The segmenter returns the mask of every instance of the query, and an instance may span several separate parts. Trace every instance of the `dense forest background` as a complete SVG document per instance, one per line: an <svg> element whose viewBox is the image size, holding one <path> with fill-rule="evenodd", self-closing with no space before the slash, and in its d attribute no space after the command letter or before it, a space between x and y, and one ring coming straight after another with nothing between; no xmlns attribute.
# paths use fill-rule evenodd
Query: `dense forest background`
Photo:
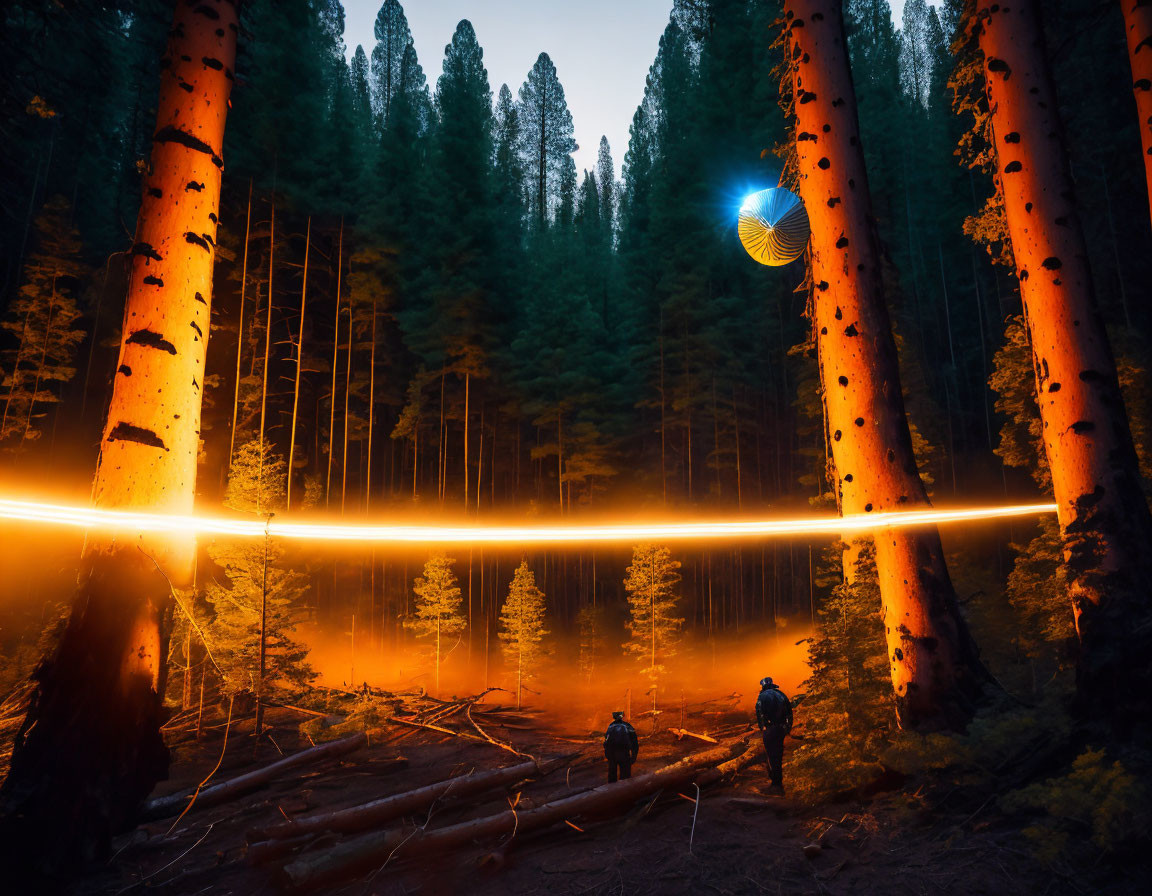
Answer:
<svg viewBox="0 0 1152 896"><path fill-rule="evenodd" d="M438 83L427 83L399 2L386 0L376 21L376 45L347 52L338 0L257 0L246 4L226 146L198 486L201 504L247 511L489 519L659 512L720 516L833 505L802 263L770 270L749 260L735 236L743 196L787 178L787 121L778 101L779 5L771 0L676 0L625 148L601 143L597 170L578 172L562 76L543 52L521 86L489 84L480 40L465 20L451 37ZM26 491L47 480L82 493L90 481L115 368L126 279L170 4L77 2L10 5L4 14L0 83L6 164L0 174L0 348L3 478ZM849 0L844 5L867 164L886 259L885 281L920 468L941 504L1032 496L1046 488L1030 358L983 138L979 65L957 28L964 3L909 0L898 28L885 0ZM1138 443L1146 432L1148 302L1152 246L1120 7L1100 0L1045 3L1044 21L1099 301L1114 340ZM681 549L680 612L699 639L810 623L875 596L839 590L834 546L780 540L762 545ZM1055 663L1072 624L1059 588L1055 528L1022 526L949 540L954 578L983 648L1033 687ZM422 554L305 556L288 547L274 559L294 572L276 586L283 613L341 633L356 615L362 638L382 651L401 642ZM530 553L553 630L579 638L599 625L623 630L625 547L615 550ZM454 557L476 643L493 644L502 595L522 557L474 550ZM205 545L196 606L210 620L224 569L233 586L256 560ZM44 611L10 602L0 637L9 653L34 642ZM172 647L187 670L196 658L185 629Z"/></svg>

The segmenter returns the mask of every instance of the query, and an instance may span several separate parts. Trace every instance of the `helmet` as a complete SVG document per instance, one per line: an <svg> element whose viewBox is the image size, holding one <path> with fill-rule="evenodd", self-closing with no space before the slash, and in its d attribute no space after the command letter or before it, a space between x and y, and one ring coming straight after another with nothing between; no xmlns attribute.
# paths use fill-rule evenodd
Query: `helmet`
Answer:
<svg viewBox="0 0 1152 896"><path fill-rule="evenodd" d="M773 685L773 679L770 677L766 677L760 680L760 685L763 689Z"/></svg>
<svg viewBox="0 0 1152 896"><path fill-rule="evenodd" d="M624 717L624 711L614 711L612 714L613 719L616 721L623 721Z"/></svg>

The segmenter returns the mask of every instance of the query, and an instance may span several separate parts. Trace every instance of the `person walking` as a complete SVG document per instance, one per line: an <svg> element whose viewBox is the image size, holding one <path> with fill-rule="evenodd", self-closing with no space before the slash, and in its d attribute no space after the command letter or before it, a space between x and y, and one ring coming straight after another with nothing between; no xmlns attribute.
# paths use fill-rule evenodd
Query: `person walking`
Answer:
<svg viewBox="0 0 1152 896"><path fill-rule="evenodd" d="M623 711L617 711L612 714L613 720L608 727L604 739L604 754L608 764L608 782L613 783L620 779L631 778L631 768L638 754L638 739L635 729L625 720Z"/></svg>
<svg viewBox="0 0 1152 896"><path fill-rule="evenodd" d="M766 759L771 782L771 791L783 795L782 772L783 742L793 726L793 715L791 703L787 697L773 681L771 677L765 677L760 682L761 690L756 703L757 722L761 731L766 752Z"/></svg>

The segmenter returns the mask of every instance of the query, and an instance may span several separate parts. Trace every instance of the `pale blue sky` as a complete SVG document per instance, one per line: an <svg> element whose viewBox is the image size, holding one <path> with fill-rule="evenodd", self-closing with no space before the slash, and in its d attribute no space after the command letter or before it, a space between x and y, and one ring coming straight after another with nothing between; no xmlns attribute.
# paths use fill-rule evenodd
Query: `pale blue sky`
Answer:
<svg viewBox="0 0 1152 896"><path fill-rule="evenodd" d="M471 20L485 54L485 62L494 96L505 82L515 96L540 52L547 52L555 64L573 119L579 151L574 154L577 170L594 169L601 134L608 136L619 177L632 116L643 95L645 79L672 7L671 0L485 0L402 0L417 53L433 91L441 70L444 49L461 18ZM350 54L360 42L369 56L374 43L373 24L382 0L344 0L346 15L345 39Z"/></svg>
<svg viewBox="0 0 1152 896"><path fill-rule="evenodd" d="M437 0L402 0L418 55L433 91L441 70L444 49L461 18L470 19L485 53L485 62L494 97L502 83L507 83L515 96L540 52L547 52L555 63L574 120L575 136L580 148L575 157L577 170L594 169L601 134L609 138L618 177L627 147L628 129L634 112L643 95L645 79L672 7L671 0ZM359 43L370 57L374 44L373 23L383 0L344 0L346 15L345 39L350 56ZM905 0L891 0L894 18L898 24Z"/></svg>

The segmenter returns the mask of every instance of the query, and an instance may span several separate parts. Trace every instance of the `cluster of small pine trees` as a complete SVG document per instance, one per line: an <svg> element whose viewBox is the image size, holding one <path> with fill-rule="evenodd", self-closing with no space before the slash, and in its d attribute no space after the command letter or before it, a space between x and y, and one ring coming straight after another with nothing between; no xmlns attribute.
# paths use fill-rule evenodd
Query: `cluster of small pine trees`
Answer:
<svg viewBox="0 0 1152 896"><path fill-rule="evenodd" d="M627 641L622 645L625 653L635 658L638 674L651 683L654 707L657 685L669 670L665 664L675 655L685 619L678 615L679 562L673 559L666 546L643 544L635 547L624 585L628 598ZM501 609L499 636L507 669L515 672L517 706L521 704L524 682L538 675L547 656L546 599L526 558L515 571ZM414 584L415 604L404 625L427 644L437 694L440 689L440 668L455 645L449 640L466 629L461 593L453 568L454 560L443 553L431 555ZM590 605L580 609L577 672L586 681L591 680L603 651L604 629L604 608Z"/></svg>

